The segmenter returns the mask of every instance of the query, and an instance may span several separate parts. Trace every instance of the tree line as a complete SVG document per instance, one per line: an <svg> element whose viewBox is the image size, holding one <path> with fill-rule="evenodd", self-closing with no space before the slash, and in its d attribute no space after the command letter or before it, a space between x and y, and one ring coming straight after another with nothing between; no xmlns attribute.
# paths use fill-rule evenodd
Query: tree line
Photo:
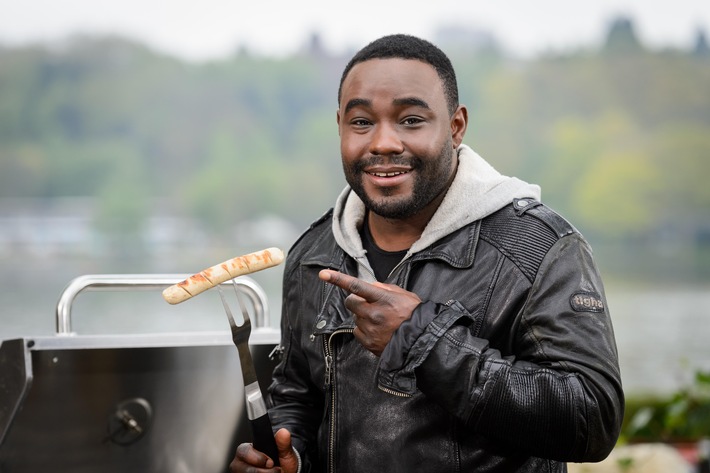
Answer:
<svg viewBox="0 0 710 473"><path fill-rule="evenodd" d="M98 203L96 227L105 233L138 234L159 201L162 211L195 219L216 232L230 228L235 222L266 214L278 215L303 228L331 205L343 185L335 118L339 77L348 57L312 51L278 59L251 55L243 51L223 60L200 63L182 61L124 37L76 37L59 45L0 47L0 198L90 196ZM466 142L502 172L542 185L544 201L574 222L590 239L625 254L627 248L669 243L682 247L680 258L695 276L708 277L710 238L710 187L704 182L710 171L710 56L705 49L649 51L616 25L602 47L517 61L494 48L446 47L457 71L461 101L469 107L470 122Z"/></svg>

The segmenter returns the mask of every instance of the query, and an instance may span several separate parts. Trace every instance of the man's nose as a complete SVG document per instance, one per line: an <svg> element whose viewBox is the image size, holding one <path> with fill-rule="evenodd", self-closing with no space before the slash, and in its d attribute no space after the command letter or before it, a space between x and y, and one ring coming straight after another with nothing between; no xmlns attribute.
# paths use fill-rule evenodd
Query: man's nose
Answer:
<svg viewBox="0 0 710 473"><path fill-rule="evenodd" d="M396 128L396 125L385 123L380 123L375 127L370 144L370 152L374 155L379 155L402 154L404 151L404 147Z"/></svg>

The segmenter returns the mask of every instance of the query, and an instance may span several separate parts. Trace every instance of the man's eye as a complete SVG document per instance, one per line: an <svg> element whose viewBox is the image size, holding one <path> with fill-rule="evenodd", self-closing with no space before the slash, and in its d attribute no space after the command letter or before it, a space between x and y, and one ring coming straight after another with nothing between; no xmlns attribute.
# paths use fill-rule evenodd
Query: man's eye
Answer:
<svg viewBox="0 0 710 473"><path fill-rule="evenodd" d="M368 120L362 119L355 119L350 121L353 126L361 127L370 125L370 123Z"/></svg>
<svg viewBox="0 0 710 473"><path fill-rule="evenodd" d="M415 125L423 122L424 120L418 117L408 117L403 120L402 119L402 124L407 125Z"/></svg>

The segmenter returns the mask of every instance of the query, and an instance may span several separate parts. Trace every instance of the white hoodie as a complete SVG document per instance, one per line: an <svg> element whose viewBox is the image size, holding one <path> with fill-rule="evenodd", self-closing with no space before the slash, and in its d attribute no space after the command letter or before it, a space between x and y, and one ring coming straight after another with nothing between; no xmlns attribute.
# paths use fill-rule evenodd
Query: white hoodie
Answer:
<svg viewBox="0 0 710 473"><path fill-rule="evenodd" d="M456 175L442 202L418 239L407 252L404 259L424 249L445 236L510 204L514 198L527 198L540 199L540 187L515 178L502 175L468 146L462 144L458 149L458 166ZM359 277L372 283L375 279L360 238L359 229L365 217L365 207L361 199L347 185L336 201L332 224L332 228L335 239L339 246L359 263Z"/></svg>

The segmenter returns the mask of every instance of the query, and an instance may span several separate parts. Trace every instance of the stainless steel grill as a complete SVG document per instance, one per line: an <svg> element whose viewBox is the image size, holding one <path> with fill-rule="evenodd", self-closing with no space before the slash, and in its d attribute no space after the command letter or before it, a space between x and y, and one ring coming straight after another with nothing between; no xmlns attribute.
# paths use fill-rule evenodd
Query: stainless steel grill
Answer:
<svg viewBox="0 0 710 473"><path fill-rule="evenodd" d="M29 337L3 340L0 346L0 473L41 471L80 472L225 472L238 443L250 440L250 430L244 410L244 395L238 356L228 331L212 332L124 335L82 335L71 332L71 309L74 299L82 292L92 290L159 290L184 279L185 275L93 275L74 279L61 296L57 308L57 334L53 336ZM239 277L236 282L253 305L257 327L251 332L250 347L261 386L268 386L275 362L268 357L279 341L279 332L268 327L268 304L263 290L249 277Z"/></svg>

